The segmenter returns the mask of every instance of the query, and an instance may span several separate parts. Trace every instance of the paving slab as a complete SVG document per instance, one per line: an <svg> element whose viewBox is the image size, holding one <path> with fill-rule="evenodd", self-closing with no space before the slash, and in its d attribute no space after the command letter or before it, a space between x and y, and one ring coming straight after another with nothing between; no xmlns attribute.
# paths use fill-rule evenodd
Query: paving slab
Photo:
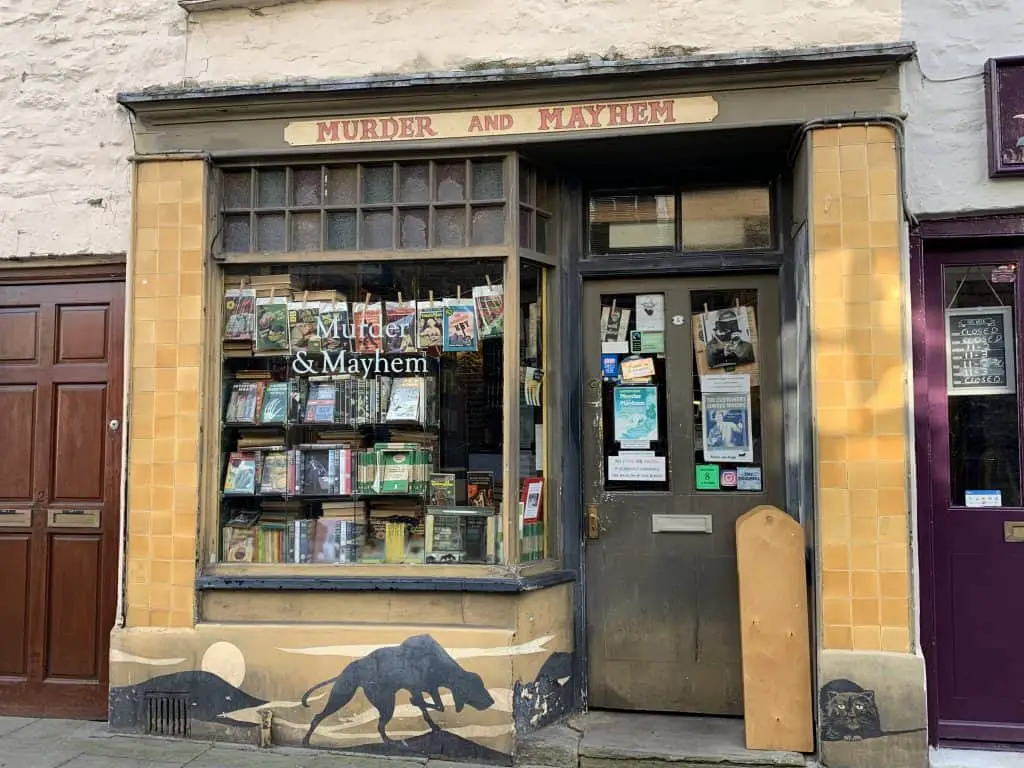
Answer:
<svg viewBox="0 0 1024 768"><path fill-rule="evenodd" d="M0 768L57 768L80 756L80 752L64 750L52 744L46 743L34 746L9 747L4 740L0 740Z"/></svg>
<svg viewBox="0 0 1024 768"><path fill-rule="evenodd" d="M416 759L404 757L369 756L350 753L318 751L311 764L311 768L424 768L429 762L425 759Z"/></svg>
<svg viewBox="0 0 1024 768"><path fill-rule="evenodd" d="M93 735L83 743L83 752L88 755L131 758L137 760L147 760L168 762L178 765L189 761L212 748L213 744L208 742L166 738L113 735L107 731Z"/></svg>
<svg viewBox="0 0 1024 768"><path fill-rule="evenodd" d="M632 765L670 762L680 766L715 764L726 766L806 766L806 757L800 753L751 750L745 748L744 726L742 719L601 712L588 712L582 720L583 733L579 751L581 768L612 768L617 761L629 761Z"/></svg>
<svg viewBox="0 0 1024 768"><path fill-rule="evenodd" d="M172 762L156 761L149 759L138 759L119 757L81 755L61 765L60 768L180 768L184 764L179 761Z"/></svg>
<svg viewBox="0 0 1024 768"><path fill-rule="evenodd" d="M0 717L0 738L29 725L36 721L36 718L8 717Z"/></svg>
<svg viewBox="0 0 1024 768"><path fill-rule="evenodd" d="M939 748L930 750L929 756L931 768L1024 768L1024 754L1019 752Z"/></svg>
<svg viewBox="0 0 1024 768"><path fill-rule="evenodd" d="M567 725L552 725L543 728L518 740L516 746L516 764L523 767L530 766L538 768L577 768L581 734Z"/></svg>
<svg viewBox="0 0 1024 768"><path fill-rule="evenodd" d="M281 750L263 750L225 745L215 745L186 764L190 768L309 768L313 763L316 756L308 750L297 750L291 754L285 753Z"/></svg>
<svg viewBox="0 0 1024 768"><path fill-rule="evenodd" d="M48 741L70 742L80 740L84 740L97 733L105 731L108 726L104 722L56 719L37 719L3 737L3 744L39 744Z"/></svg>

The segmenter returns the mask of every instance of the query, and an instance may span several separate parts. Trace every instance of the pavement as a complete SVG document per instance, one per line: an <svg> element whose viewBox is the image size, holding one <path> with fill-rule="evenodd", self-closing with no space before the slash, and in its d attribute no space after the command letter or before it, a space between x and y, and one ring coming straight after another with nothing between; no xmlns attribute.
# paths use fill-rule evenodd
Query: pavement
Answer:
<svg viewBox="0 0 1024 768"><path fill-rule="evenodd" d="M374 757L287 747L276 747L268 749L211 742L118 734L110 733L105 722L0 717L0 768L330 768L454 768L452 763L427 759ZM458 768L481 768L460 763Z"/></svg>

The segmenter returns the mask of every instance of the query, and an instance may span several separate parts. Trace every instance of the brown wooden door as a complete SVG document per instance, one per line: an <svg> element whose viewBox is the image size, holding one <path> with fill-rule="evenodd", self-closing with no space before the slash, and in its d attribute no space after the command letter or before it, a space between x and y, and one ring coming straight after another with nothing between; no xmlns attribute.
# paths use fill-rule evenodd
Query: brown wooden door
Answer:
<svg viewBox="0 0 1024 768"><path fill-rule="evenodd" d="M584 292L584 429L592 438L584 441L585 502L597 519L597 537L588 539L586 555L586 600L589 666L588 701L595 708L729 715L742 715L742 683L734 525L739 516L758 504L781 504L784 497L777 277L708 277L699 278L587 282Z"/></svg>
<svg viewBox="0 0 1024 768"><path fill-rule="evenodd" d="M107 709L109 636L115 616L119 526L124 292L123 283L83 283L77 284L0 286L0 445L0 583L4 586L0 609L0 715L105 718Z"/></svg>

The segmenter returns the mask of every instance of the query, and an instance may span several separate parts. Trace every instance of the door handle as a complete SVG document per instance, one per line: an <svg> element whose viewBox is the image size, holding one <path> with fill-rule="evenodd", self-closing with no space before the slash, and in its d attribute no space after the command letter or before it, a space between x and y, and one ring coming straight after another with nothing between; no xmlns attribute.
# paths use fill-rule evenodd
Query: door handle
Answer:
<svg viewBox="0 0 1024 768"><path fill-rule="evenodd" d="M600 529L600 523L598 515L597 505L592 503L587 505L586 510L586 534L588 539L593 540L599 539Z"/></svg>

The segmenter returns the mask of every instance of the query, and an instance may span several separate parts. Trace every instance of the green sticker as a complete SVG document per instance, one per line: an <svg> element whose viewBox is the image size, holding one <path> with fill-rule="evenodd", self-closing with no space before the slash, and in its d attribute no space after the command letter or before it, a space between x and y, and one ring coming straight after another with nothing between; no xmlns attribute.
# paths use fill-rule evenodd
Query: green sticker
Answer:
<svg viewBox="0 0 1024 768"><path fill-rule="evenodd" d="M696 490L720 490L720 479L719 466L715 464L701 464L696 466Z"/></svg>
<svg viewBox="0 0 1024 768"><path fill-rule="evenodd" d="M644 331L635 331L630 331L629 347L631 353L638 354L659 354L664 353L664 333L660 332Z"/></svg>

